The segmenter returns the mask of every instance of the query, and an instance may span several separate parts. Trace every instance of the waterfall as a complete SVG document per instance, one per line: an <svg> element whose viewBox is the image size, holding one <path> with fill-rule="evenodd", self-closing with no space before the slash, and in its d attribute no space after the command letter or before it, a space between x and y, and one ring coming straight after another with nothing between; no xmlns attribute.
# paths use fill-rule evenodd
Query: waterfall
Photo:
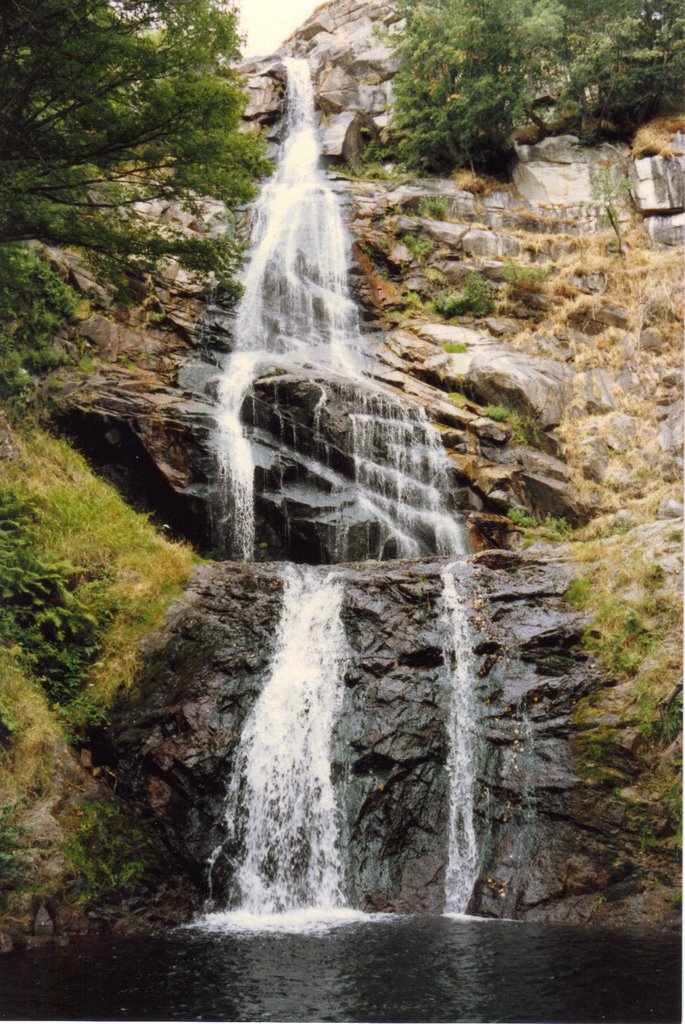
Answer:
<svg viewBox="0 0 685 1024"><path fill-rule="evenodd" d="M452 668L452 683L448 723L449 743L448 767L450 783L450 818L448 844L448 859L445 888L445 912L450 913L462 913L466 911L478 873L479 856L474 816L475 806L477 755L475 740L476 730L476 705L474 691L476 676L471 634L468 620L469 594L462 581L457 583L454 564L446 568L442 574L445 611L448 639L445 645L444 660Z"/></svg>
<svg viewBox="0 0 685 1024"><path fill-rule="evenodd" d="M276 356L304 357L358 376L359 369L353 345L358 336L357 310L347 290L344 228L337 201L319 164L319 154L313 91L308 64L303 60L288 59L287 134L276 176L263 189L255 209L253 238L244 285L244 293L238 307L234 332L235 349L226 360L219 384L217 447L219 467L219 532L225 536L229 522L233 533L230 555L243 560L252 560L254 544L253 479L254 470L251 447L240 420L242 404L263 363L288 364Z"/></svg>
<svg viewBox="0 0 685 1024"><path fill-rule="evenodd" d="M347 647L340 614L343 589L339 580L316 569L288 566L285 570L284 600L270 676L243 730L238 758L226 802L227 843L235 844L241 851L234 880L237 890L234 909L252 914L273 914L306 909L328 911L343 907L336 805L330 773L331 736L342 693Z"/></svg>
<svg viewBox="0 0 685 1024"><path fill-rule="evenodd" d="M338 202L320 165L313 90L307 61L288 59L287 134L276 175L264 188L255 208L253 240L234 332L235 348L226 361L219 384L216 444L218 456L218 506L215 517L218 547L231 557L251 561L254 551L254 461L252 447L240 417L245 398L262 368L272 366L310 376L319 368L343 390L351 421L355 478L350 484L362 513L379 523L380 543L366 557L408 557L431 553L456 553L464 550L463 529L447 505L447 458L436 430L430 425L423 410L374 385L364 374L364 348L356 307L348 292L346 258L346 234ZM338 521L335 549L341 561L347 557L345 523Z"/></svg>

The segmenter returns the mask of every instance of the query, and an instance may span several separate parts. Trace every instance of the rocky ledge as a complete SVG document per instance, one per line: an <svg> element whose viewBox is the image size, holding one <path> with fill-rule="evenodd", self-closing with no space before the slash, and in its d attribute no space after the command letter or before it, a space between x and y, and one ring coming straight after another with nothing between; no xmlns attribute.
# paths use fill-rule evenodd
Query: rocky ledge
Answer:
<svg viewBox="0 0 685 1024"><path fill-rule="evenodd" d="M483 860L469 909L477 915L535 920L663 923L671 910L678 883L678 862L646 846L640 824L625 801L584 770L583 723L575 714L577 702L612 685L578 646L585 622L564 599L571 576L561 560L528 554L486 552L457 562L454 573L471 594L477 746L476 819ZM366 910L439 913L443 908L448 836L447 719L454 667L442 577L447 560L339 565L332 570L344 580L343 620L349 646L342 707L334 733L332 771L342 815L349 903ZM153 640L139 684L94 746L95 761L117 781L117 791L158 828L180 875L191 878L199 894L207 896L207 860L224 840L224 805L243 725L267 677L282 603L283 571L279 565L226 563L203 567L163 633ZM231 851L223 851L214 870L214 898L220 906L231 884Z"/></svg>

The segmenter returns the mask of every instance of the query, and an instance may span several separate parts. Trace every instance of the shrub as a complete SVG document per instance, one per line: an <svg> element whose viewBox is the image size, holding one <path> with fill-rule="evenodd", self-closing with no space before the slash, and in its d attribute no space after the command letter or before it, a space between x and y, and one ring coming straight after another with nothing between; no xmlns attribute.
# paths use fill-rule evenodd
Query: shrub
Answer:
<svg viewBox="0 0 685 1024"><path fill-rule="evenodd" d="M510 509L507 515L511 522L520 527L532 527L536 525L536 520L524 510L518 507Z"/></svg>
<svg viewBox="0 0 685 1024"><path fill-rule="evenodd" d="M414 259L423 262L433 251L435 246L433 241L427 238L419 237L411 234L403 237L402 240Z"/></svg>
<svg viewBox="0 0 685 1024"><path fill-rule="evenodd" d="M572 582L566 592L565 598L570 604L576 608L581 609L586 607L590 598L590 583L588 579L584 578L578 578Z"/></svg>
<svg viewBox="0 0 685 1024"><path fill-rule="evenodd" d="M504 264L503 272L510 294L515 297L528 293L538 293L542 291L544 284L550 273L551 267L525 267L508 260Z"/></svg>
<svg viewBox="0 0 685 1024"><path fill-rule="evenodd" d="M547 515L544 520L543 525L543 535L546 539L559 541L567 539L572 533L572 527L564 517L555 517L551 515Z"/></svg>
<svg viewBox="0 0 685 1024"><path fill-rule="evenodd" d="M456 293L444 292L436 297L434 304L437 313L447 319L471 313L476 316L485 316L495 311L494 290L490 284L477 272L471 272L466 275L462 289Z"/></svg>
<svg viewBox="0 0 685 1024"><path fill-rule="evenodd" d="M15 822L15 807L10 804L0 805L0 887L11 885L15 878L16 872L16 854L26 830Z"/></svg>
<svg viewBox="0 0 685 1024"><path fill-rule="evenodd" d="M487 405L483 411L486 416L498 422L508 422L512 415L512 411L506 407L501 405Z"/></svg>
<svg viewBox="0 0 685 1024"><path fill-rule="evenodd" d="M48 265L34 250L22 245L2 245L0 249L0 400L21 400L29 397L34 387L30 375L44 373L68 362L68 357L62 350L50 344L50 337L59 326L73 317L78 305L78 296Z"/></svg>
<svg viewBox="0 0 685 1024"><path fill-rule="evenodd" d="M436 197L434 198L424 198L420 203L418 210L420 217L431 218L441 220L445 219L447 215L447 200Z"/></svg>

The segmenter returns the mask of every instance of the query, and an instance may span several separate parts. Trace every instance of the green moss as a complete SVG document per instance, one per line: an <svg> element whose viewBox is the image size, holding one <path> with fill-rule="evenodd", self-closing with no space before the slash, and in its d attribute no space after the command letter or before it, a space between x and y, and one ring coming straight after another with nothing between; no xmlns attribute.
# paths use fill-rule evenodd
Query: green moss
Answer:
<svg viewBox="0 0 685 1024"><path fill-rule="evenodd" d="M443 351L449 354L460 354L468 352L468 347L462 343L444 343L442 346Z"/></svg>
<svg viewBox="0 0 685 1024"><path fill-rule="evenodd" d="M507 407L500 405L486 405L483 410L484 414L490 418L498 422L508 422L513 412Z"/></svg>

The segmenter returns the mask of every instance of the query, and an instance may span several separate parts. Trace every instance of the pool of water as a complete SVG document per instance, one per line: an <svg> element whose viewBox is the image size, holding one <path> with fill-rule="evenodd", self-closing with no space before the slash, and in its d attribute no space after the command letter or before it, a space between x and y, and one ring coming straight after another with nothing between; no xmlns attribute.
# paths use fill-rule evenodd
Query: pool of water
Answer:
<svg viewBox="0 0 685 1024"><path fill-rule="evenodd" d="M444 917L295 922L263 932L248 921L211 921L203 928L175 932L164 938L81 939L64 948L45 948L0 959L0 1019L251 1021L447 1022L680 1021L680 939L671 933L525 924Z"/></svg>

